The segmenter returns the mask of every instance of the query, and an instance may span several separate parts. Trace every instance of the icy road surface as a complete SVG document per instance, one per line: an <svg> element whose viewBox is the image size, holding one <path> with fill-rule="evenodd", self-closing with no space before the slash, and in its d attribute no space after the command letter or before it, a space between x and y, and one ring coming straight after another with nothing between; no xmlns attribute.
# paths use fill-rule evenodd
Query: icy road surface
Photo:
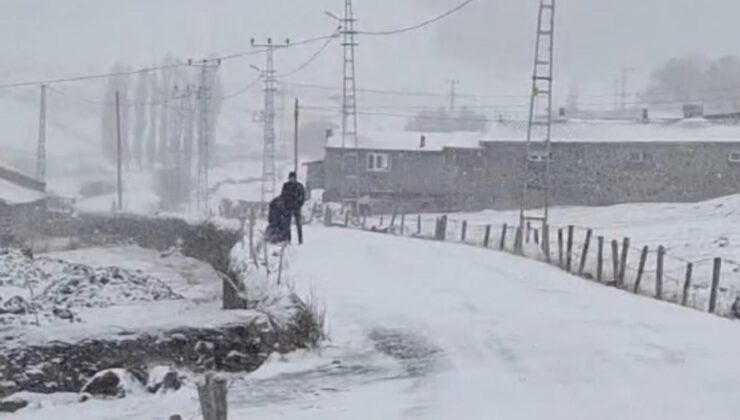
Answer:
<svg viewBox="0 0 740 420"><path fill-rule="evenodd" d="M289 278L303 294L311 291L327 303L332 340L321 354L291 356L287 362L276 358L248 378L236 380L230 392L230 418L239 419L495 419L714 419L737 419L740 408L740 325L734 322L601 286L570 276L549 266L480 248L319 227L306 229L307 244L289 249ZM176 412L188 418L195 413L195 393L191 387L172 396L134 396L121 401L54 407L55 418L126 419L163 418ZM28 409L15 417L36 420L51 411Z"/></svg>

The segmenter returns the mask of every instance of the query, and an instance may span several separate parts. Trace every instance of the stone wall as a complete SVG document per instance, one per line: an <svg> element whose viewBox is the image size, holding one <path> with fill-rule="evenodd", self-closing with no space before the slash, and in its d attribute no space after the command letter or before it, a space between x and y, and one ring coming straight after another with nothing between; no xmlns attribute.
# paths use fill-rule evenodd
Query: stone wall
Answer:
<svg viewBox="0 0 740 420"><path fill-rule="evenodd" d="M20 391L43 393L69 392L75 393L80 391L87 380L100 371L113 368L124 368L136 374L146 384L148 367L160 364L169 365L196 372L215 369L232 372L250 372L258 368L268 357L277 342L277 334L263 317L257 317L253 323L248 325L229 325L218 328L191 328L168 331L160 336L148 335L137 335L104 340L96 339L75 343L54 342L41 346L29 346L4 350L0 355L0 399Z"/></svg>
<svg viewBox="0 0 740 420"><path fill-rule="evenodd" d="M19 391L47 393L60 392L79 392L84 383L97 372L112 368L123 368L140 375L146 375L147 367L158 364L171 365L193 371L214 370L237 372L251 372L260 366L273 351L288 352L316 345L323 336L323 328L308 307L294 294L285 292L274 305L280 314L279 320L273 318L270 302L255 313L250 323L202 327L180 328L155 335L134 333L103 339L91 339L73 343L52 342L37 346L0 348L0 399ZM232 281L224 281L224 288L230 288L232 283L240 285L239 274L230 270L230 252L241 238L239 232L208 223L196 225L176 218L152 218L128 215L83 215L68 221L61 229L79 236L103 237L111 241L122 238L147 248L162 250L178 245L185 255L211 264L213 268ZM230 309L246 309L246 302L237 297Z"/></svg>
<svg viewBox="0 0 740 420"><path fill-rule="evenodd" d="M731 153L740 151L740 142L673 142L571 143L555 142L552 149L552 166L551 203L555 205L607 205L638 202L695 202L740 192L740 163L731 162L729 158ZM488 182L482 194L491 196L495 202L494 207L503 208L518 208L523 175L524 149L520 143L486 143L486 169ZM641 154L645 159L641 161L634 160L630 155Z"/></svg>
<svg viewBox="0 0 740 420"><path fill-rule="evenodd" d="M231 324L214 327L177 328L157 335L143 334L134 334L104 339L90 339L75 343L51 342L45 345L16 347L2 350L0 357L0 399L21 391L44 393L68 392L75 393L80 391L87 380L99 372L108 369L123 368L137 375L142 382L146 384L148 368L152 366L165 365L194 372L213 370L228 372L252 372L262 365L272 352L286 353L310 346L317 341L315 325L304 325L306 311L296 310L294 319L284 324L277 323L266 313L257 313L251 322L244 324Z"/></svg>
<svg viewBox="0 0 740 420"><path fill-rule="evenodd" d="M714 142L696 141L664 142L552 142L551 205L604 205L639 202L694 202L740 192L740 163L730 159L730 154L740 159L740 141ZM407 211L414 211L415 203L426 203L420 211L472 211L487 208L514 209L519 207L524 173L525 143L521 141L482 142L480 148L446 148L442 151L383 151L391 156L391 170L387 172L367 172L363 164L370 150L360 150L361 167L361 183L371 194L379 197L378 210L386 212L395 210L382 201L388 198ZM338 201L348 186L340 170L340 152L329 148L324 163L327 201ZM636 161L634 154L644 158Z"/></svg>

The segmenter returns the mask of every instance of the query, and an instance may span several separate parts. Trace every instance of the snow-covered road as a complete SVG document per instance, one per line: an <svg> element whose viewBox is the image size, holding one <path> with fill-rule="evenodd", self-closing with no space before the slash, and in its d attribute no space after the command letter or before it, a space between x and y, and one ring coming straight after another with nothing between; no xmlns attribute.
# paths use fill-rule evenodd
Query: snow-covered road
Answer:
<svg viewBox="0 0 740 420"><path fill-rule="evenodd" d="M356 419L379 420L410 418L431 419L671 419L737 419L740 412L740 326L736 322L630 294L573 277L547 265L481 248L340 229L307 227L307 244L288 250L288 277L302 295L310 292L327 305L331 342L318 354L296 354L282 360L279 356L246 378L237 379L230 391L230 419ZM133 397L113 402L92 402L19 413L18 418L36 420L54 412L56 418L99 419L163 419L176 412L189 419L198 412L195 392L191 385L174 395Z"/></svg>
<svg viewBox="0 0 740 420"><path fill-rule="evenodd" d="M309 228L306 245L292 251L291 279L300 287L326 299L335 344L349 343L379 327L414 331L441 349L436 371L409 383L404 392L345 408L352 418L400 418L406 415L423 418L580 419L692 419L697 418L736 419L740 410L740 324L619 291L569 276L554 268L512 256L477 248L337 229ZM328 403L323 408L332 413L336 409Z"/></svg>

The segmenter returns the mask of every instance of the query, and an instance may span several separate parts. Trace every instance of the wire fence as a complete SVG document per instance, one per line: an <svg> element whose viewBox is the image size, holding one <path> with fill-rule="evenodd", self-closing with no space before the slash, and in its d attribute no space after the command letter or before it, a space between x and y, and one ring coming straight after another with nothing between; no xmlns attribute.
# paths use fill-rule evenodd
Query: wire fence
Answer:
<svg viewBox="0 0 740 420"><path fill-rule="evenodd" d="M740 317L740 262L729 258L702 257L694 260L672 254L670 249L655 244L642 246L625 237L608 238L587 227L574 225L541 227L489 224L458 217L403 214L357 217L341 210L324 207L322 219L325 225L348 227L383 233L458 243L500 250L551 264L572 274L633 293L727 317Z"/></svg>

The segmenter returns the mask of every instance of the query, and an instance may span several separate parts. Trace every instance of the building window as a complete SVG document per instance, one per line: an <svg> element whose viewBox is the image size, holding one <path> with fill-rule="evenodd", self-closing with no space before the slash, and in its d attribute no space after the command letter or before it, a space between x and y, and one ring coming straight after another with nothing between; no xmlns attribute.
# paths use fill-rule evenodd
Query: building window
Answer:
<svg viewBox="0 0 740 420"><path fill-rule="evenodd" d="M390 170L390 158L388 154L384 153L369 153L367 156L367 167L368 171L375 172L385 172Z"/></svg>
<svg viewBox="0 0 740 420"><path fill-rule="evenodd" d="M728 159L731 162L736 163L740 163L740 151L734 151L729 154Z"/></svg>
<svg viewBox="0 0 740 420"><path fill-rule="evenodd" d="M548 159L548 155L549 154L544 151L536 150L530 150L528 153L528 161L533 163L546 162ZM551 153L550 156L551 158Z"/></svg>
<svg viewBox="0 0 740 420"><path fill-rule="evenodd" d="M636 162L638 163L643 162L652 162L653 158L652 154L646 152L640 151L633 151L629 153L629 161L632 162Z"/></svg>

